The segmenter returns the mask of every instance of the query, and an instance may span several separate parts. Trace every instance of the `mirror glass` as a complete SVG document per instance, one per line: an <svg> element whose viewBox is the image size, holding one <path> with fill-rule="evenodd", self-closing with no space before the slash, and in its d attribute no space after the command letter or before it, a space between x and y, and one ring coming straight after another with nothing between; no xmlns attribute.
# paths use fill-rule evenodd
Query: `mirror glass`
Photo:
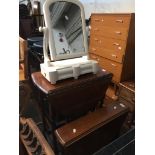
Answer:
<svg viewBox="0 0 155 155"><path fill-rule="evenodd" d="M56 52L56 55L68 55L77 53L85 51L83 33L82 28L82 26L81 10L79 6L75 4L70 2L59 1L53 3L49 6L50 16L52 31L53 38Z"/></svg>

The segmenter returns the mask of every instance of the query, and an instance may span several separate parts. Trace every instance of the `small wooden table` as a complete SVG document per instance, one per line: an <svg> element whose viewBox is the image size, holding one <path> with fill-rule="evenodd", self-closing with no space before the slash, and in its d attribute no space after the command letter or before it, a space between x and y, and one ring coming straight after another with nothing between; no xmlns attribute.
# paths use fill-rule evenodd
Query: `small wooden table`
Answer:
<svg viewBox="0 0 155 155"><path fill-rule="evenodd" d="M48 106L47 110L53 108L51 106L55 104L57 104L58 108L64 108L68 106L71 107L71 106L75 106L81 102L95 101L99 100L103 100L105 95L105 92L112 78L112 74L108 72L105 72L101 71L96 74L88 74L81 76L80 76L78 80L76 80L72 78L60 81L59 81L54 85L50 83L47 79L45 79L43 75L39 72L32 73L31 77L33 82L42 98L41 101L42 102ZM53 115L52 111L49 111L49 119L50 121L53 116ZM44 102L46 102L47 100L48 104ZM45 112L47 116L47 111Z"/></svg>
<svg viewBox="0 0 155 155"><path fill-rule="evenodd" d="M119 102L114 102L116 103L107 104L103 104L105 105L101 108L96 109L95 111L77 119L55 130L55 134L57 138L58 144L61 144L60 145L62 149L62 155L88 155L92 154L104 146L108 144L113 141L113 140L119 136L119 132L128 112L128 107L123 104Z"/></svg>
<svg viewBox="0 0 155 155"><path fill-rule="evenodd" d="M109 84L110 84L112 78L112 74L108 72L101 71L96 74L86 74L81 76L76 80L72 78L60 81L59 81L54 85L49 82L40 72L36 72L31 74L32 80L36 88L38 94L37 97L40 98L39 101L42 110L44 123L45 123L45 130L47 130L51 129L51 133L54 135L53 131L57 128L83 115L84 115L90 111L94 110L97 105L101 106L103 104L103 100L107 89Z"/></svg>

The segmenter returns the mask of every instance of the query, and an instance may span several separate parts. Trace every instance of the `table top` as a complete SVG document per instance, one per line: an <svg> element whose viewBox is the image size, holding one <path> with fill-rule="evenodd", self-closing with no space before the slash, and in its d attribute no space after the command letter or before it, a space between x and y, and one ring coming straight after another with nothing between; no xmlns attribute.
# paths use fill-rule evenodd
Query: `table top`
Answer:
<svg viewBox="0 0 155 155"><path fill-rule="evenodd" d="M103 78L106 79L113 76L112 75L112 74L106 71L100 71L96 74L93 74L91 73L83 75L80 76L79 79L77 79L71 78L59 81L55 84L51 84L41 73L42 72L35 72L31 74L32 80L35 85L43 92L46 94L51 94L51 93L61 89L62 91L62 89L66 89L68 87L76 86L80 84L81 85L85 83L86 82L90 82L90 81L94 82L95 79Z"/></svg>
<svg viewBox="0 0 155 155"><path fill-rule="evenodd" d="M61 143L63 145L67 146L76 141L85 134L87 133L88 134L90 133L97 128L98 128L105 125L106 124L122 115L128 112L128 107L118 101L119 102L112 102L114 103L104 105L104 107L102 108L97 109L96 111L88 114L82 117L67 124L59 128L55 131L57 137ZM73 129L75 130L76 128L76 133L73 133Z"/></svg>

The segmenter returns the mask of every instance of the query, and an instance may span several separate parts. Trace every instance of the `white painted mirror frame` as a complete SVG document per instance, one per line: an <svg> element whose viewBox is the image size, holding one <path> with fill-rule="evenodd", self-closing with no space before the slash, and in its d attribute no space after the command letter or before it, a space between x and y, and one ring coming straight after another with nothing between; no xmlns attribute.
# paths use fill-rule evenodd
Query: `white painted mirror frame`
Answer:
<svg viewBox="0 0 155 155"><path fill-rule="evenodd" d="M48 39L49 40L45 39L49 44L50 53L51 59L52 60L54 61L57 60L67 59L74 58L82 56L88 55L88 47L86 31L85 18L84 8L81 2L77 0L46 0L43 6L43 10L45 22L45 25L47 29L48 33ZM52 27L51 29L52 25L51 22L49 6L53 4L51 3L55 3L56 2L70 2L75 4L80 7L81 12L82 26L83 36L83 40L84 48L85 50L80 52L66 55L58 55L56 54L56 50L53 36ZM44 52L46 52L46 53L43 54L46 55L47 55L47 48Z"/></svg>

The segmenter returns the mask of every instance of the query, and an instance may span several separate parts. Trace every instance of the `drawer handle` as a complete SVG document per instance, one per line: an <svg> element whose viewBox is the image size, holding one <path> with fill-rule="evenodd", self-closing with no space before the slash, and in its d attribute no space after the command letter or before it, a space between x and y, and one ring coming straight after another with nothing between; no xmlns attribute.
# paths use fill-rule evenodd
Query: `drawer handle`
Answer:
<svg viewBox="0 0 155 155"><path fill-rule="evenodd" d="M115 67L118 66L112 63L110 64L114 67Z"/></svg>
<svg viewBox="0 0 155 155"><path fill-rule="evenodd" d="M95 27L94 31L98 31L100 29L96 28Z"/></svg>
<svg viewBox="0 0 155 155"><path fill-rule="evenodd" d="M123 20L118 19L117 21L116 19L116 22L123 23Z"/></svg>
<svg viewBox="0 0 155 155"><path fill-rule="evenodd" d="M94 48L92 48L92 51L96 51L96 49Z"/></svg>
<svg viewBox="0 0 155 155"><path fill-rule="evenodd" d="M95 21L99 21L99 19L94 19Z"/></svg>
<svg viewBox="0 0 155 155"><path fill-rule="evenodd" d="M123 48L120 46L117 48L120 50Z"/></svg>
<svg viewBox="0 0 155 155"><path fill-rule="evenodd" d="M115 33L121 35L121 32L119 31L115 31Z"/></svg>
<svg viewBox="0 0 155 155"><path fill-rule="evenodd" d="M100 20L103 22L104 22L104 19Z"/></svg>
<svg viewBox="0 0 155 155"><path fill-rule="evenodd" d="M115 43L112 44L118 46L119 46L119 44L115 42Z"/></svg>
<svg viewBox="0 0 155 155"><path fill-rule="evenodd" d="M100 41L96 38L93 40L98 41Z"/></svg>
<svg viewBox="0 0 155 155"><path fill-rule="evenodd" d="M112 53L112 57L118 58L117 57L117 56L113 54Z"/></svg>

